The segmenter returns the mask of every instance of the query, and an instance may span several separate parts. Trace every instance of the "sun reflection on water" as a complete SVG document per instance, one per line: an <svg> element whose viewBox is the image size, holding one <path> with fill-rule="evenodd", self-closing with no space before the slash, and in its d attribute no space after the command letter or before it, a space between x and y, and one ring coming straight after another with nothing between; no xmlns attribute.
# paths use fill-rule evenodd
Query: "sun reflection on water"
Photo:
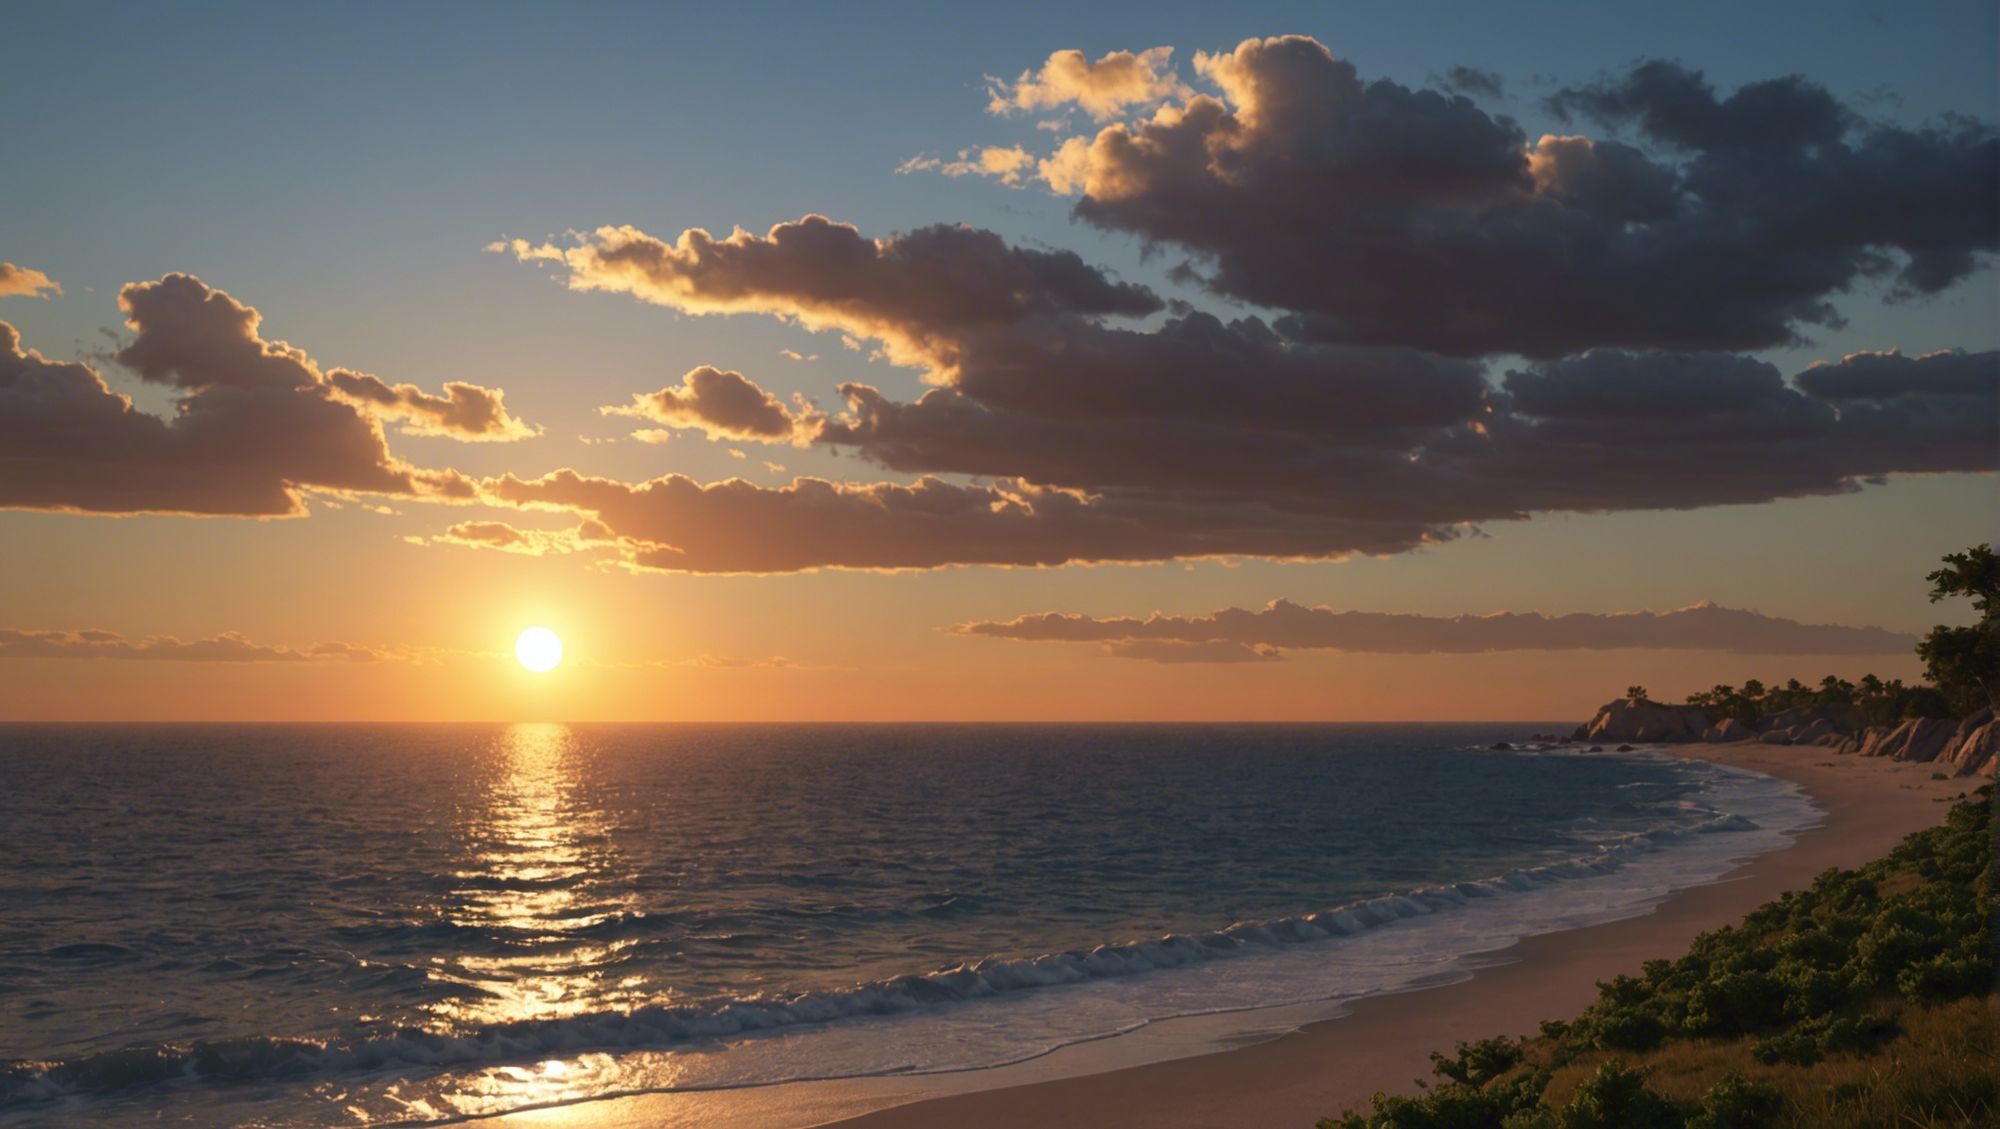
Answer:
<svg viewBox="0 0 2000 1129"><path fill-rule="evenodd" d="M616 966L632 940L593 938L591 931L634 910L633 878L615 848L613 817L591 803L577 766L587 754L566 724L539 723L510 725L495 741L498 770L463 830L464 852L447 905L447 920L464 930L467 944L433 972L463 989L431 1008L448 1029L464 1032L513 1023L628 1010L657 998L639 976L619 976ZM604 1053L590 1053L468 1071L428 1098L412 1096L411 1111L475 1115L571 1101L603 1091L616 1071L615 1060Z"/></svg>
<svg viewBox="0 0 2000 1129"><path fill-rule="evenodd" d="M442 972L469 990L434 1007L456 1029L619 1009L638 1003L638 977L620 979L612 969L629 941L592 939L589 931L634 909L630 881L614 848L612 820L584 797L575 762L583 755L568 725L519 723L502 732L495 752L504 762L465 835L467 852L450 899L449 921L464 928L470 943Z"/></svg>

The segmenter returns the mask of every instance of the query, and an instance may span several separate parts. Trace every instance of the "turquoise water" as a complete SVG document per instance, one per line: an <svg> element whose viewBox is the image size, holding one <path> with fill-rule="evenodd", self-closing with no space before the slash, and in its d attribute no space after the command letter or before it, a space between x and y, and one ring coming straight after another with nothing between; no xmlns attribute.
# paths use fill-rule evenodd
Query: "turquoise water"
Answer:
<svg viewBox="0 0 2000 1129"><path fill-rule="evenodd" d="M350 1124L437 1120L613 1092L990 1065L1161 1017L1379 989L1558 910L1540 890L1615 880L1624 899L1654 896L1673 882L1629 861L1695 856L1771 818L1733 810L1718 770L1664 759L1487 750L1539 726L540 726L0 726L0 1052L0 1121L24 1123ZM1395 953L1352 965L1362 934L1396 926Z"/></svg>

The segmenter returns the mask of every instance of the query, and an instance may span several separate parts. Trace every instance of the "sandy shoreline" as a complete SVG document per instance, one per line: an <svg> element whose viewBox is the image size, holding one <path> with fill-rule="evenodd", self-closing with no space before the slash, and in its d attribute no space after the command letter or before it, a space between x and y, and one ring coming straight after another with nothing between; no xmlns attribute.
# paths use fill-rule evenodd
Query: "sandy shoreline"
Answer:
<svg viewBox="0 0 2000 1129"><path fill-rule="evenodd" d="M1173 1021L1103 1045L1090 1060L1095 1073L1075 1074L1076 1058L1061 1053L1014 1066L947 1076L867 1078L732 1091L642 1095L495 1118L498 1124L616 1127L837 1124L854 1129L1090 1124L1104 1129L1311 1126L1318 1117L1364 1106L1375 1090L1405 1091L1428 1072L1428 1053L1465 1039L1533 1032L1541 1020L1570 1017L1596 999L1595 981L1636 969L1646 959L1677 955L1697 933L1731 922L1787 890L1801 889L1827 867L1850 867L1877 858L1908 833L1940 821L1950 799L1984 781L1931 779L1932 766L1836 755L1823 748L1746 745L1680 747L1676 752L1795 781L1825 811L1824 821L1788 846L1750 861L1714 884L1683 890L1641 916L1527 939L1488 958L1473 978L1439 987L1357 1001L1341 1016L1231 1050L1196 1054L1176 1049ZM1300 1022L1276 1008L1269 1013L1274 1033ZM1116 1069L1120 1056L1139 1064Z"/></svg>

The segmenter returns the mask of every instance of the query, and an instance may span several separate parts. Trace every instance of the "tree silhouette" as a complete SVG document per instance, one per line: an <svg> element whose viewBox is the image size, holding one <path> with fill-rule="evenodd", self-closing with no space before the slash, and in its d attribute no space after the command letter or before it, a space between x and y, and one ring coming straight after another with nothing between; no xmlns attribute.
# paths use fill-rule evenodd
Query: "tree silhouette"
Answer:
<svg viewBox="0 0 2000 1129"><path fill-rule="evenodd" d="M1963 627L1937 626L1918 644L1917 653L1925 661L1927 674L1953 712L1962 715L2000 704L2000 614L2000 560L1988 543L1942 557L1945 567L1927 575L1933 586L1929 597L1934 604L1948 598L1969 598L1980 617L1975 624Z"/></svg>

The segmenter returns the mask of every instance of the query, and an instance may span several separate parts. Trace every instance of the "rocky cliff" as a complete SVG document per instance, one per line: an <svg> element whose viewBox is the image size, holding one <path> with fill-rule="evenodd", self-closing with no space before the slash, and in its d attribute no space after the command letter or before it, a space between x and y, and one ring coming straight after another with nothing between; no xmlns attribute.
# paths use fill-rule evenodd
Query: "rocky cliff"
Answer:
<svg viewBox="0 0 2000 1129"><path fill-rule="evenodd" d="M1706 714L1700 707L1662 705L1657 703L1620 700L1602 706L1592 721L1578 728L1572 735L1572 740L1600 742L1677 742L1697 740L1709 726Z"/></svg>
<svg viewBox="0 0 2000 1129"><path fill-rule="evenodd" d="M1986 708L1961 720L1943 719L1908 719L1893 727L1871 727L1829 743L1837 752L1884 757L1911 762L1936 764L1938 770L1954 776L1995 776L2000 769L2000 723L1996 723L1994 711Z"/></svg>
<svg viewBox="0 0 2000 1129"><path fill-rule="evenodd" d="M1851 712L1841 708L1792 710L1747 723L1730 718L1711 725L1702 708L1620 700L1603 705L1592 720L1571 733L1570 740L1604 743L1721 742L1753 740L1776 745L1820 746L1839 752L1936 765L1937 770L1951 776L1995 776L2000 773L2000 724L1991 708L1962 719L1906 719L1893 726L1856 729Z"/></svg>

